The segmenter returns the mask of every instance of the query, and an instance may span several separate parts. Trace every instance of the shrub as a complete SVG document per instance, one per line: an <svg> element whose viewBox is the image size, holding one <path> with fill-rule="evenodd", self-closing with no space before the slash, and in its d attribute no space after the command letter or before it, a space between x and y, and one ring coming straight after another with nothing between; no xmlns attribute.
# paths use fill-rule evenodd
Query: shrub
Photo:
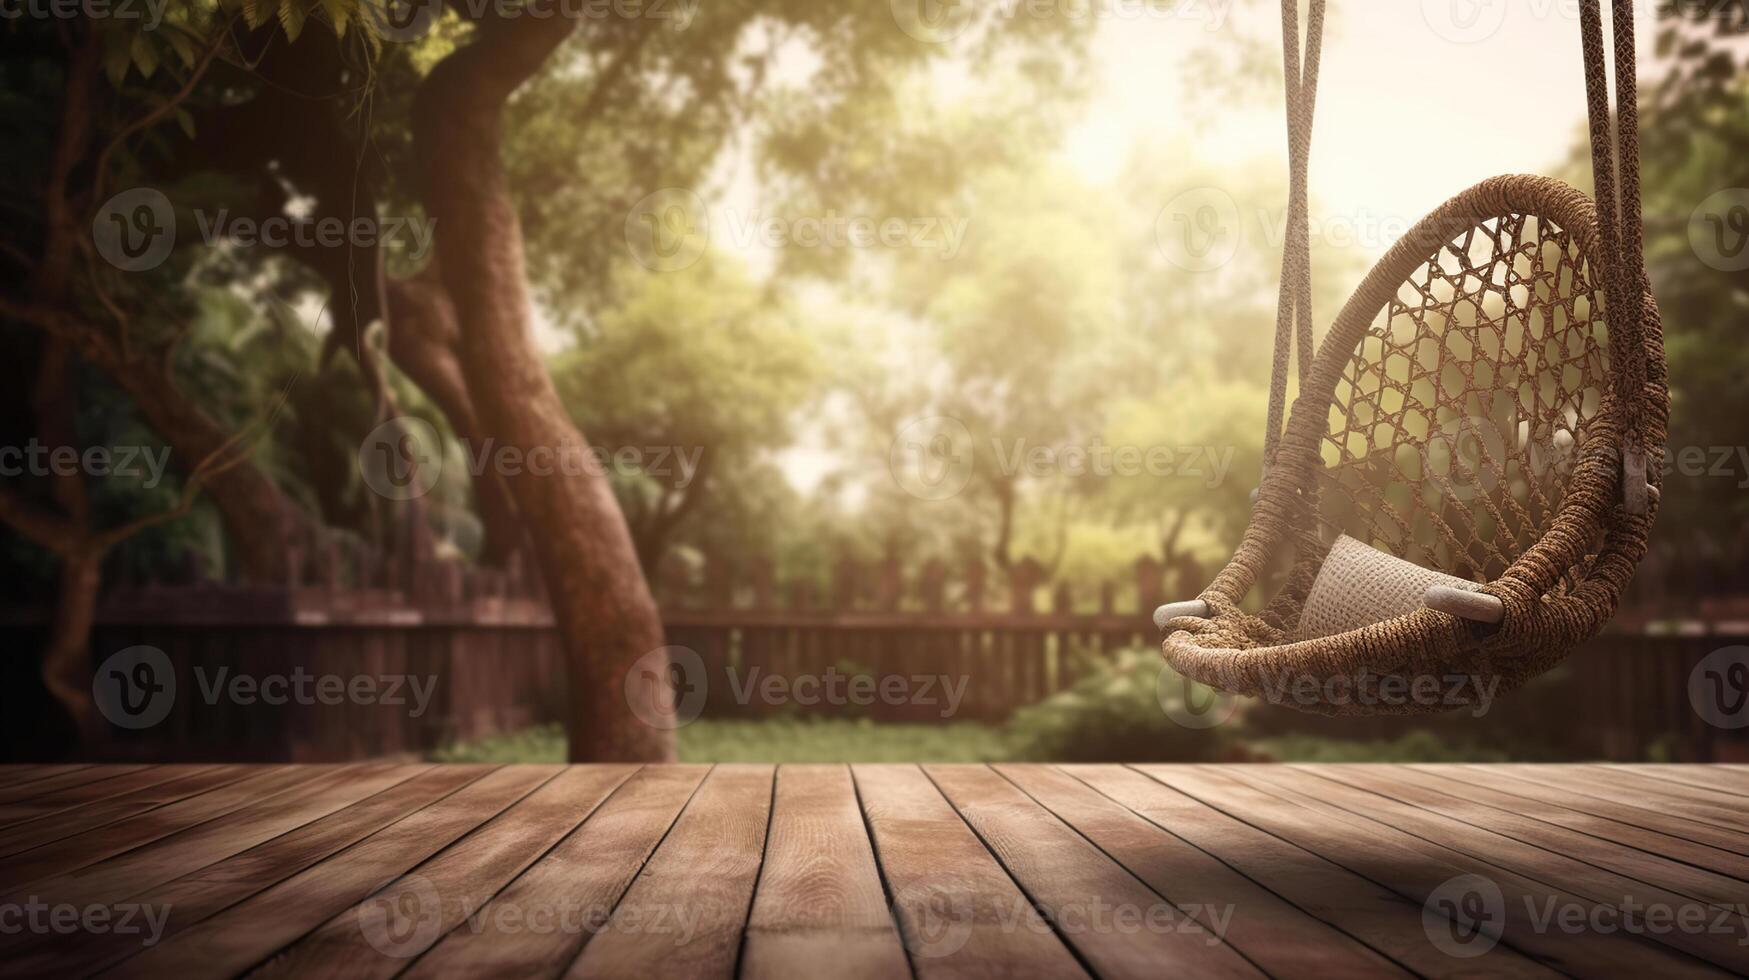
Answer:
<svg viewBox="0 0 1749 980"><path fill-rule="evenodd" d="M1206 704L1213 692L1187 683L1164 665L1157 650L1147 649L1123 652L1066 690L1016 712L1007 725L1014 758L1044 761L1233 761L1243 756L1235 734L1242 725L1243 703L1232 704L1232 715L1222 720L1226 704L1207 714L1187 709L1185 691L1196 706Z"/></svg>

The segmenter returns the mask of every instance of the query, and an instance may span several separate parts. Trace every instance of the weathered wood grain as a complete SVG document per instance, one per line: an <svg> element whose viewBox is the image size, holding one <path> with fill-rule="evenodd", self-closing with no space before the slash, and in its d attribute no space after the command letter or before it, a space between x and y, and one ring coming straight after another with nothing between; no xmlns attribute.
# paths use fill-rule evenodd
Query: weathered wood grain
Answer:
<svg viewBox="0 0 1749 980"><path fill-rule="evenodd" d="M636 880L566 974L571 977L730 977L734 973L740 944L763 855L773 789L774 767L765 765L719 765L711 771Z"/></svg>
<svg viewBox="0 0 1749 980"><path fill-rule="evenodd" d="M778 770L771 827L742 953L740 976L747 978L798 978L813 975L823 963L835 963L834 976L846 978L908 978L911 972L882 887L849 769L839 765L794 765Z"/></svg>
<svg viewBox="0 0 1749 980"><path fill-rule="evenodd" d="M1749 975L1749 824L1743 817L1749 769L1718 766L1210 766L1148 765L444 766L365 763L342 766L60 766L0 768L0 895L0 976L585 976L958 978L1223 976L1486 977ZM1444 890L1459 880L1483 880L1500 895L1494 917L1480 933ZM1704 911L1706 921L1675 929L1653 909Z"/></svg>

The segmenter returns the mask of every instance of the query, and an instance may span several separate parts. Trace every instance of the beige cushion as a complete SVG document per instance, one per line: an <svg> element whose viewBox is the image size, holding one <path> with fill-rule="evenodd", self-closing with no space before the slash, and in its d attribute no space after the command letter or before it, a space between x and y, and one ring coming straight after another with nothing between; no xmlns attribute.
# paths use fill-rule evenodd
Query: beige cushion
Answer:
<svg viewBox="0 0 1749 980"><path fill-rule="evenodd" d="M1299 626L1300 639L1324 637L1378 623L1422 608L1427 587L1438 584L1474 591L1474 582L1428 569L1373 548L1344 534L1331 548L1307 597Z"/></svg>

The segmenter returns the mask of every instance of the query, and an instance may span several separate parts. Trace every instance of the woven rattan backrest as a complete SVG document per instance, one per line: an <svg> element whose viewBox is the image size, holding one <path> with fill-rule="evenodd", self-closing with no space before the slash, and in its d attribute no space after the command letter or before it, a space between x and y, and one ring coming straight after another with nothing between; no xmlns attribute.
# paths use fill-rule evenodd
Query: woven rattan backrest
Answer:
<svg viewBox="0 0 1749 980"><path fill-rule="evenodd" d="M1319 519L1327 540L1341 532L1424 567L1479 581L1495 579L1540 535L1559 505L1579 449L1609 390L1609 347L1601 299L1583 243L1549 217L1509 212L1471 226L1439 247L1408 277L1365 332L1337 381L1326 434L1317 448L1325 464L1319 483Z"/></svg>

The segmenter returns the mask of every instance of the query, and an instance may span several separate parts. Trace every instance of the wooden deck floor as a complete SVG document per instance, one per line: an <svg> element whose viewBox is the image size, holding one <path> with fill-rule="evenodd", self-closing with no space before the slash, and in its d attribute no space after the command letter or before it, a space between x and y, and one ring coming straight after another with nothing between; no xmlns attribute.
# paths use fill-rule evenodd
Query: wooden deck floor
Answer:
<svg viewBox="0 0 1749 980"><path fill-rule="evenodd" d="M226 975L980 977L1733 975L1749 971L1749 768L1726 766L603 766L451 766L364 764L344 766L0 766L0 976L120 975L183 978Z"/></svg>

